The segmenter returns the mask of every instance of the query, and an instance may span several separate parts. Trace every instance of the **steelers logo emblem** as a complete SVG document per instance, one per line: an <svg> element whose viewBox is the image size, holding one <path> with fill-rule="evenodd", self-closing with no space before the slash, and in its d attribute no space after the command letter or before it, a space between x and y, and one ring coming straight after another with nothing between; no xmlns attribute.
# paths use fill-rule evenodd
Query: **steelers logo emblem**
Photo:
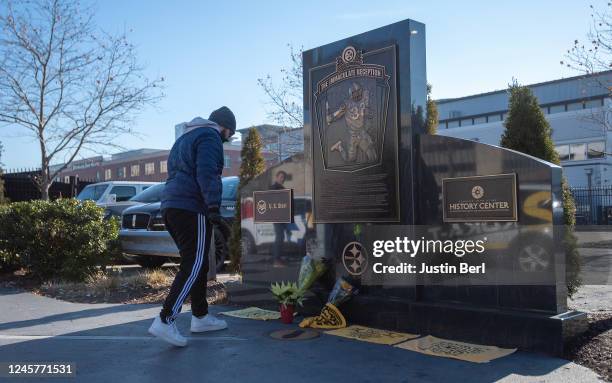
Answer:
<svg viewBox="0 0 612 383"><path fill-rule="evenodd" d="M342 261L345 268L349 274L357 276L363 274L366 269L368 261L367 256L366 250L361 243L353 241L347 244L344 249L342 255Z"/></svg>
<svg viewBox="0 0 612 383"><path fill-rule="evenodd" d="M260 214L264 214L266 211L267 210L266 203L264 200L261 200L257 202L257 210L259 213Z"/></svg>
<svg viewBox="0 0 612 383"><path fill-rule="evenodd" d="M354 47L351 46L347 46L343 51L341 56L343 61L346 63L349 63L356 59L356 51Z"/></svg>
<svg viewBox="0 0 612 383"><path fill-rule="evenodd" d="M484 190L481 186L477 185L473 187L471 193L473 198L478 199L482 198L484 195Z"/></svg>

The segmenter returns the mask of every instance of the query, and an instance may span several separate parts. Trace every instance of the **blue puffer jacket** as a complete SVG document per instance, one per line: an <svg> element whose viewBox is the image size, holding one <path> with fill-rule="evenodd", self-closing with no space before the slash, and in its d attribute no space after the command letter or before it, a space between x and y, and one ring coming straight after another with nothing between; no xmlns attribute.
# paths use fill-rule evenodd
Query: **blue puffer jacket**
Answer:
<svg viewBox="0 0 612 383"><path fill-rule="evenodd" d="M209 208L219 207L221 201L222 187L221 176L224 164L223 147L218 125L214 122L197 117L187 124L183 135L178 138L171 149L167 162L168 176L162 196L161 209L176 208L199 213L206 213Z"/></svg>

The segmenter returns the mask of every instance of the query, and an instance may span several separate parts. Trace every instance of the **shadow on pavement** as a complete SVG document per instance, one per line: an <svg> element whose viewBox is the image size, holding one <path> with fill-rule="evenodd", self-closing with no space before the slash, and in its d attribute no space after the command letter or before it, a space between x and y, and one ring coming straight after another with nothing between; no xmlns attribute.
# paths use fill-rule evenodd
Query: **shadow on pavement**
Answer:
<svg viewBox="0 0 612 383"><path fill-rule="evenodd" d="M567 361L542 355L519 352L485 364L476 364L455 360L428 356L387 346L355 341L328 335L306 341L280 341L269 338L267 334L274 330L293 327L274 321L267 322L225 317L231 328L218 332L190 335L188 348L176 348L149 337L146 331L151 319L135 320L127 315L143 308L137 305L123 305L48 316L31 321L16 321L0 324L0 330L14 329L39 324L38 333L44 332L44 325L57 326L60 320L69 328L71 319L90 318L103 314L115 313L127 316L124 323L79 331L65 331L63 336L43 339L19 339L0 331L0 361L59 361L76 363L77 381L96 382L122 381L131 382L171 381L270 382L284 381L299 382L337 382L349 380L355 382L463 381L468 382L493 382L513 374L541 381L585 381L595 375L582 376L584 368L571 369L576 376L567 376L570 370L563 367ZM188 335L190 312L183 312L178 319L178 326L183 334ZM213 306L210 311L218 312L229 308ZM21 331L18 335L32 335Z"/></svg>
<svg viewBox="0 0 612 383"><path fill-rule="evenodd" d="M81 310L51 315L39 318L17 321L0 323L0 331L4 330L21 328L48 324L53 322L66 321L73 321L79 319L97 317L102 315L142 310L148 306L128 305L116 305L106 307Z"/></svg>

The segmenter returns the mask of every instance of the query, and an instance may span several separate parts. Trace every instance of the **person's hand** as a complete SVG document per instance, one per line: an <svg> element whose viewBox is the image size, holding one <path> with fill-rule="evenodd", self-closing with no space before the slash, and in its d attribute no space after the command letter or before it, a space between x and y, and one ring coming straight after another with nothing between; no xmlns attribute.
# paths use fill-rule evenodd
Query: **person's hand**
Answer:
<svg viewBox="0 0 612 383"><path fill-rule="evenodd" d="M231 234L231 228L220 214L218 207L211 207L208 211L207 217L210 223L219 228L227 241Z"/></svg>

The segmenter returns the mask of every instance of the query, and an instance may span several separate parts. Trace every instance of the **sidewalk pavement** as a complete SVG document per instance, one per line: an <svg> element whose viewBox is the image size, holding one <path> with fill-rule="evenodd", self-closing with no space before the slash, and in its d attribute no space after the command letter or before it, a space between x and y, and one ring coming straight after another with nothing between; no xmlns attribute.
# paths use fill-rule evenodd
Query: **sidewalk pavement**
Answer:
<svg viewBox="0 0 612 383"><path fill-rule="evenodd" d="M184 335L188 335L189 345L185 348L175 348L149 336L146 329L160 308L155 305L80 304L65 302L11 289L0 289L0 362L76 362L76 378L61 380L79 382L238 382L432 382L598 382L597 374L588 369L562 359L522 351L486 364L478 364L428 356L387 346L373 344L322 334L319 338L305 341L278 341L267 336L274 330L292 328L277 321L264 322L228 317L229 329L211 333L194 335L188 334L190 313L187 305L178 319L178 327ZM212 314L233 308L225 306L211 306ZM56 378L42 379L37 377L36 381L58 382ZM24 382L18 377L15 382Z"/></svg>

